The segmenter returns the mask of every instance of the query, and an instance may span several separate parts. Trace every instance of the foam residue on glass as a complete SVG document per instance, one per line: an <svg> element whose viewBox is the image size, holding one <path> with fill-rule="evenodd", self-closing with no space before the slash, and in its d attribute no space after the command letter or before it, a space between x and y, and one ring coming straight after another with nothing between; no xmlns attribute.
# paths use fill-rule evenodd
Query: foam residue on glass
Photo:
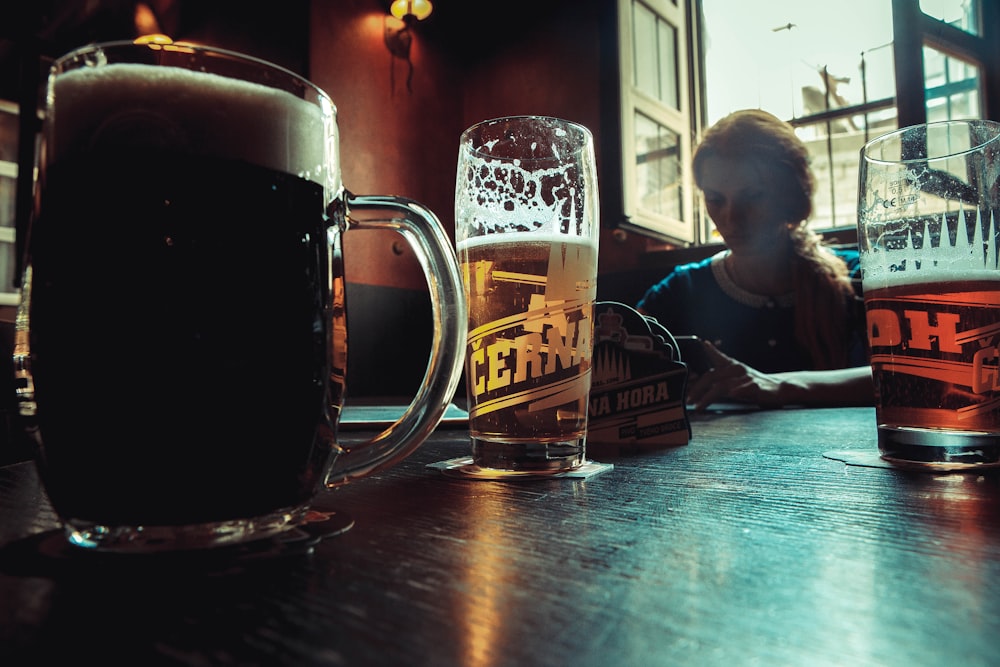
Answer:
<svg viewBox="0 0 1000 667"><path fill-rule="evenodd" d="M587 239L590 225L596 224L598 204L595 197L585 198L585 175L571 162L562 162L566 154L579 149L565 130L560 130L554 135L565 141L541 145L535 140L529 140L531 158L506 158L502 155L525 138L512 135L489 140L469 155L465 163L466 173L458 179L456 190L456 219L465 221L457 230L459 243L473 238L500 233L526 233L550 235L569 234Z"/></svg>
<svg viewBox="0 0 1000 667"><path fill-rule="evenodd" d="M870 238L861 250L869 262L865 265L864 282L868 285L892 286L896 284L926 283L958 280L997 279L1000 262L997 245L998 233L995 215L989 211L985 220L980 209L966 213L966 207L958 210L954 233L950 232L946 213L941 213L940 218L918 221L918 230L909 225L901 229L884 229L874 238ZM982 261L982 269L977 268L980 256Z"/></svg>

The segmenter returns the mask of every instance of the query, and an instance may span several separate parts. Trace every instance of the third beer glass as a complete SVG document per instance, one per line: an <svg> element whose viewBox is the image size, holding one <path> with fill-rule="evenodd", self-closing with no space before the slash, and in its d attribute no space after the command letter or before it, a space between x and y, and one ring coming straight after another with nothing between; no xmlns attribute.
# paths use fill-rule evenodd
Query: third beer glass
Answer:
<svg viewBox="0 0 1000 667"><path fill-rule="evenodd" d="M859 239L872 365L876 390L879 449L884 459L896 462L946 469L1000 464L1000 279L997 218L1000 199L1000 124L988 121L949 121L903 128L873 140L863 148L860 162Z"/></svg>
<svg viewBox="0 0 1000 667"><path fill-rule="evenodd" d="M469 308L466 371L474 465L491 470L534 474L567 470L584 462L592 352L593 308L596 292L599 215L598 194L592 135L583 125L544 117L513 117L486 121L469 128L461 138L456 190L456 240Z"/></svg>

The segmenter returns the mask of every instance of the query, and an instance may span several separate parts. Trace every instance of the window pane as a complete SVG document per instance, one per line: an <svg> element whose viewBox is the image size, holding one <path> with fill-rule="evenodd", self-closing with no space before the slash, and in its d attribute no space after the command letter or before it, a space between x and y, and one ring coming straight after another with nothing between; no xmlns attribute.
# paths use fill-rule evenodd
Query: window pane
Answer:
<svg viewBox="0 0 1000 667"><path fill-rule="evenodd" d="M0 161L4 161L11 162L16 164L17 160L18 133L19 131L19 117L16 111L17 107L10 103L0 100Z"/></svg>
<svg viewBox="0 0 1000 667"><path fill-rule="evenodd" d="M13 177L9 177L4 175L0 175L0 228L4 227L13 228L15 225L16 189L17 179ZM5 246L0 243L0 252L5 251Z"/></svg>
<svg viewBox="0 0 1000 667"><path fill-rule="evenodd" d="M816 189L813 200L814 205L810 225L815 231L833 227L848 227L856 224L856 218L859 153L866 140L865 133L854 131L827 134L826 123L797 127L796 132L809 149L812 170L816 181ZM871 133L869 138L894 128L894 122L892 127L883 127L880 131Z"/></svg>
<svg viewBox="0 0 1000 667"><path fill-rule="evenodd" d="M633 3L633 27L634 43L633 48L634 70L634 84L637 89L653 98L658 98L658 89L656 16L647 8L639 3Z"/></svg>
<svg viewBox="0 0 1000 667"><path fill-rule="evenodd" d="M14 283L16 269L15 256L15 249L14 244L5 242L0 245L0 293L17 293L17 288Z"/></svg>
<svg viewBox="0 0 1000 667"><path fill-rule="evenodd" d="M677 29L653 13L650 9L638 2L633 2L633 37L634 85L641 92L675 109L679 109L679 99L677 61Z"/></svg>
<svg viewBox="0 0 1000 667"><path fill-rule="evenodd" d="M942 21L972 34L981 36L978 19L979 9L979 0L920 0L920 10L927 15Z"/></svg>
<svg viewBox="0 0 1000 667"><path fill-rule="evenodd" d="M659 100L674 109L679 109L679 100L677 62L677 31L675 27L661 20L658 29L660 54L660 93Z"/></svg>
<svg viewBox="0 0 1000 667"><path fill-rule="evenodd" d="M635 113L635 143L637 192L641 208L653 213L677 220L681 219L681 171L679 141L679 135L641 113Z"/></svg>
<svg viewBox="0 0 1000 667"><path fill-rule="evenodd" d="M895 98L895 78L893 45L891 41L865 50L860 53L858 71L860 94L859 99L861 103Z"/></svg>
<svg viewBox="0 0 1000 667"><path fill-rule="evenodd" d="M15 292L14 282L16 265L15 258L14 232L16 213L17 178L18 115L16 106L6 101L0 101L0 228L2 232L0 236L0 293L10 293Z"/></svg>
<svg viewBox="0 0 1000 667"><path fill-rule="evenodd" d="M923 51L927 113L927 121L932 121L969 118L981 117L979 88L981 79L978 66L930 47L924 46Z"/></svg>
<svg viewBox="0 0 1000 667"><path fill-rule="evenodd" d="M705 21L707 122L711 124L728 113L743 108L762 108L784 119L797 118L821 111L896 96L892 61L892 25L891 0L839 0L833 3L810 0L703 0Z"/></svg>

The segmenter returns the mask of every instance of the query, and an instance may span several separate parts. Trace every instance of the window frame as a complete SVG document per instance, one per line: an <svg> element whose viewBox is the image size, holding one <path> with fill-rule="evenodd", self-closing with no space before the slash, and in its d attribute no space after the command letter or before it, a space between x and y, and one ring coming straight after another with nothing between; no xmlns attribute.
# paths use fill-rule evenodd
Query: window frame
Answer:
<svg viewBox="0 0 1000 667"><path fill-rule="evenodd" d="M699 241L695 218L696 212L690 163L694 132L693 110L699 106L692 101L692 73L700 68L693 59L692 34L690 16L691 0L616 0L618 35L619 89L619 142L623 217L618 226L672 243L693 244ZM637 156L635 142L635 117L638 112L677 135L681 218L676 220L641 207L637 184ZM678 108L674 109L649 96L634 86L633 34L632 11L635 4L641 5L676 29L676 64Z"/></svg>
<svg viewBox="0 0 1000 667"><path fill-rule="evenodd" d="M978 0L980 35L975 35L924 13L920 8L918 0L891 0L894 39L893 57L896 74L896 103L898 123L901 127L927 122L927 114L923 50L925 46L975 64L981 73L980 104L983 118L1000 120L1000 4L992 0Z"/></svg>
<svg viewBox="0 0 1000 667"><path fill-rule="evenodd" d="M17 233L17 207L16 194L18 186L19 163L15 160L0 160L0 177L11 178L14 182L15 201L11 202L16 215L10 227L0 227L0 252L11 253L8 260L16 273L9 291L5 285L0 284L0 306L17 306L20 300L20 291L17 286L18 280L17 271L19 271ZM20 112L19 105L9 100L0 99L0 113L13 117L12 127L20 127ZM12 153L18 156L18 148L15 144Z"/></svg>

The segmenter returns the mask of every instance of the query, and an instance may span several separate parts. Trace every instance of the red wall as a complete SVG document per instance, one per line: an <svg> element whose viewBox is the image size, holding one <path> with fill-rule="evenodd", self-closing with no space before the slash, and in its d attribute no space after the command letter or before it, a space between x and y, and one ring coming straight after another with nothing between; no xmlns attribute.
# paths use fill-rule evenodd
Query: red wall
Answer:
<svg viewBox="0 0 1000 667"><path fill-rule="evenodd" d="M384 40L385 5L378 0L314 0L310 25L310 78L330 94L338 108L344 187L357 194L391 194L415 198L436 212L447 229L452 231L454 175L461 106L454 92L456 77L445 59L425 42L419 26L414 29L411 47L412 93L406 87L407 63L390 55ZM345 258L348 281L396 287L418 287L424 284L419 268L401 237L392 232L358 232L345 237Z"/></svg>
<svg viewBox="0 0 1000 667"><path fill-rule="evenodd" d="M602 179L601 131L602 103L616 105L615 99L602 101L600 7L602 3L566 0L507 0L500 11L473 17L470 2L439 0L431 17L412 28L411 61L413 65L412 92L406 89L407 63L390 55L383 38L386 3L379 0L312 0L310 27L309 77L331 95L339 109L344 185L353 192L403 195L417 199L434 210L452 236L454 182L459 136L466 127L480 120L506 115L531 114L559 116L588 126L596 137L603 204L610 206L612 187ZM424 283L417 264L395 233L356 232L345 239L348 281L398 287L419 287ZM633 264L646 245L640 238L613 238L607 215L600 254L602 270L617 270ZM478 12L489 12L494 3L483 3Z"/></svg>

